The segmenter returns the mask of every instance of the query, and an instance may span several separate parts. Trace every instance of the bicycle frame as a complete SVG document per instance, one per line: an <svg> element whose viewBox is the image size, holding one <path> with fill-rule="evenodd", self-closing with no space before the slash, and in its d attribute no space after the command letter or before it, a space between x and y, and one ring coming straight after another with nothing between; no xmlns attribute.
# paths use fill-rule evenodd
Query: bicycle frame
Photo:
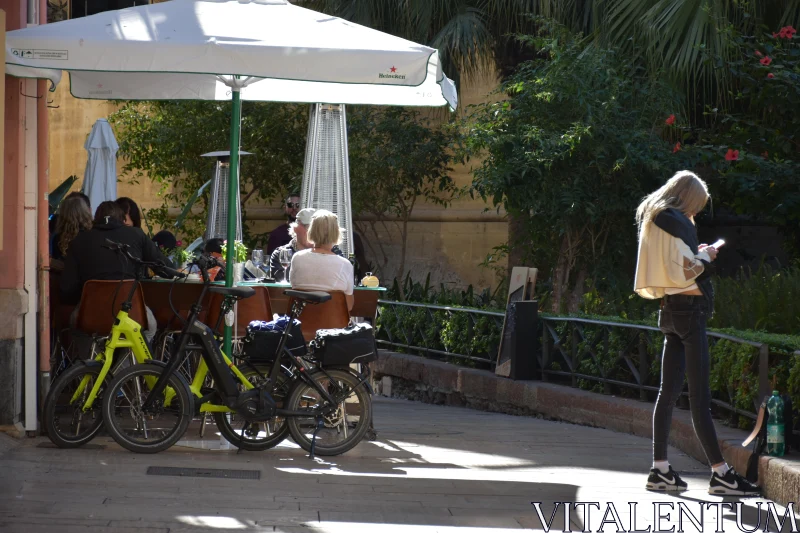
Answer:
<svg viewBox="0 0 800 533"><path fill-rule="evenodd" d="M132 307L131 302L136 289L139 283L138 268L137 277L131 288L128 297L117 314L110 336L106 342L104 351L98 353L93 360L103 362L102 367L93 387L81 408L86 413L92 406L99 391L114 363L114 351L121 348L130 348L136 363L142 363L152 359L147 343L141 333L142 326L128 316ZM85 389L91 376L83 377L69 403L76 402Z"/></svg>
<svg viewBox="0 0 800 533"><path fill-rule="evenodd" d="M185 360L190 337L197 339L201 347L202 358L189 389L196 396L201 398L201 387L209 371L215 380L215 392L220 395L224 405L214 404L203 400L199 412L229 412L233 411L240 394L235 377L243 384L248 391L255 388L230 359L220 348L211 328L197 319L202 308L199 302L202 302L209 285L207 273L201 269L205 283L198 300L192 307L190 314L181 333L180 341L165 370L151 389L142 406L143 410L149 408L158 396L163 393L169 378ZM330 393L308 376L309 371L316 370L309 366L299 357L287 352L298 369L298 375L320 393L329 404L326 410L332 410L337 403ZM290 330L290 326L285 330L277 349L276 359L269 374L269 395L274 392L277 375L280 370L280 359L284 351ZM277 409L275 414L286 416L317 416L323 414L323 409L301 412L295 412L283 409ZM291 310L289 324L291 325L306 305L302 302L295 302Z"/></svg>

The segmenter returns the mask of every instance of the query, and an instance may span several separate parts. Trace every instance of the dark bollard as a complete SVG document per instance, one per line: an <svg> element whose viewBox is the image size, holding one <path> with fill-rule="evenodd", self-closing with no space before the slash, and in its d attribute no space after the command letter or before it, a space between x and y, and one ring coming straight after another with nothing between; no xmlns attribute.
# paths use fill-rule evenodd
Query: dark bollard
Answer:
<svg viewBox="0 0 800 533"><path fill-rule="evenodd" d="M541 370L538 364L541 349L540 344L540 339L537 334L538 328L538 301L519 301L508 305L506 313L506 321L495 373L501 376L508 377L514 380L535 380L541 378Z"/></svg>

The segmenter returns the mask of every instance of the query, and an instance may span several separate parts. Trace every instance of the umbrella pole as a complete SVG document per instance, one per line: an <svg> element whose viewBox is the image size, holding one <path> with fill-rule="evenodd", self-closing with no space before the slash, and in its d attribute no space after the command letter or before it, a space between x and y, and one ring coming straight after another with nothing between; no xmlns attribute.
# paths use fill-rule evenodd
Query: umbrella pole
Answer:
<svg viewBox="0 0 800 533"><path fill-rule="evenodd" d="M238 225L237 215L238 211L237 207L239 199L239 184L238 180L241 116L240 88L232 87L232 111L230 141L230 165L228 191L228 210L227 229L226 266L225 287L232 287L234 279L235 251L236 232ZM232 358L232 328L226 322L224 333L223 350L226 355Z"/></svg>

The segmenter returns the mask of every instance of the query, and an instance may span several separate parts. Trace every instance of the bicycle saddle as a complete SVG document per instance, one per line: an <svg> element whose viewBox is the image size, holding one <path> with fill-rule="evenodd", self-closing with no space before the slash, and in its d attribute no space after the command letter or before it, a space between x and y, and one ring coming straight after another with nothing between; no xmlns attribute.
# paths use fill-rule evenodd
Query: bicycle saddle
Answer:
<svg viewBox="0 0 800 533"><path fill-rule="evenodd" d="M317 304L326 302L331 299L331 295L328 292L314 291L286 290L284 294L293 298L307 302Z"/></svg>
<svg viewBox="0 0 800 533"><path fill-rule="evenodd" d="M244 286L230 287L223 287L213 286L208 289L211 292L233 297L240 299L245 299L255 295L255 290L251 287Z"/></svg>

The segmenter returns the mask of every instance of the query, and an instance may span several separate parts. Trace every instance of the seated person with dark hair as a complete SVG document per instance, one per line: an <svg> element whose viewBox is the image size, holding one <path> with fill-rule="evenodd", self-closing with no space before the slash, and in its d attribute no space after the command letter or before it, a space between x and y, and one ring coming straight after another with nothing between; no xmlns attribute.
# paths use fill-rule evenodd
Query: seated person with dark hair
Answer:
<svg viewBox="0 0 800 533"><path fill-rule="evenodd" d="M152 239L153 241L158 247L166 252L170 252L174 250L180 245L173 233L167 230L162 230L157 233Z"/></svg>
<svg viewBox="0 0 800 533"><path fill-rule="evenodd" d="M222 253L222 245L225 241L220 238L212 238L205 242L203 249L204 253L210 254L220 261L224 265L226 260ZM226 273L223 265L218 271L217 274L213 277L212 281L224 281Z"/></svg>
<svg viewBox="0 0 800 533"><path fill-rule="evenodd" d="M147 237L141 229L124 225L125 213L118 205L108 200L100 204L96 212L92 229L78 234L70 243L65 261L65 268L60 282L62 301L68 304L79 304L84 283L89 280L118 280L135 278L135 265L117 252L104 247L107 239L115 242L130 245L129 253L145 261L160 262L172 268L172 263L161 253L155 243ZM156 330L156 320L148 307L148 330L143 332L146 339L151 340ZM78 306L71 319L71 326L76 323Z"/></svg>

